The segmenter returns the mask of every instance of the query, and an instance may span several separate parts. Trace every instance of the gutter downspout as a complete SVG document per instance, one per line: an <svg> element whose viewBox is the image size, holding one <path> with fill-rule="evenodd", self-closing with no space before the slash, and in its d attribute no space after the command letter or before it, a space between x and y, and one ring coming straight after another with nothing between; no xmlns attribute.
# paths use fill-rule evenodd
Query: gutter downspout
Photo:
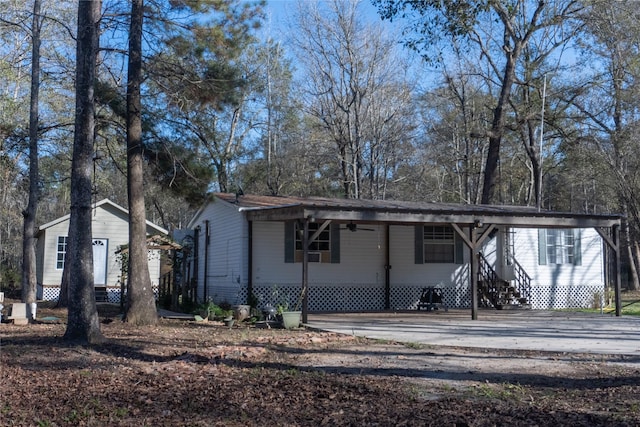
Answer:
<svg viewBox="0 0 640 427"><path fill-rule="evenodd" d="M192 263L193 261L193 278L195 278L195 290L193 296L194 303L198 301L198 287L197 285L199 278L198 274L199 272L200 247L199 242L201 227L197 226L194 230L194 243L193 254L194 252ZM188 286L192 286L191 280Z"/></svg>
<svg viewBox="0 0 640 427"><path fill-rule="evenodd" d="M205 245L204 252L204 266L203 289L203 302L206 302L207 298L208 276L209 247L210 241L210 225L209 220L205 220L205 237L204 241Z"/></svg>

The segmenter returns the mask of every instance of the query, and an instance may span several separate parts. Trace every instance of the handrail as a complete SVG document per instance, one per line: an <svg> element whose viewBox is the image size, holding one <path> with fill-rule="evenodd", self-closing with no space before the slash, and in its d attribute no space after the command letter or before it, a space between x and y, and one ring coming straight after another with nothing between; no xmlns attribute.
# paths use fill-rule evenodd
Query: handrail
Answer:
<svg viewBox="0 0 640 427"><path fill-rule="evenodd" d="M530 301L531 295L531 285L532 279L517 260L512 257L511 262L513 263L516 286L516 290L520 293L522 299L526 299L527 302Z"/></svg>
<svg viewBox="0 0 640 427"><path fill-rule="evenodd" d="M531 278L520 264L513 257L511 261L514 268L514 283L501 279L482 253L479 253L479 285L478 290L480 299L484 301L488 300L495 308L501 308L506 305L521 305L529 302L531 295Z"/></svg>

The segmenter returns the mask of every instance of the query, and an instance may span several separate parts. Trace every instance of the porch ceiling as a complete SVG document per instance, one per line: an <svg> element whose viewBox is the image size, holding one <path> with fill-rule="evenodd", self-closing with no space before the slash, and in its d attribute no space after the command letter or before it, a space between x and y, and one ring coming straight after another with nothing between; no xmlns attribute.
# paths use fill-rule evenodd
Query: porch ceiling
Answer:
<svg viewBox="0 0 640 427"><path fill-rule="evenodd" d="M471 205L349 199L309 198L241 195L218 193L216 197L238 206L239 210L245 212L248 220L273 221L293 220L306 218L317 221L328 220L346 222L401 224L428 223L486 224L507 225L511 227L562 228L610 227L621 224L622 215L612 215L580 214L563 212L541 211L531 207L486 205Z"/></svg>

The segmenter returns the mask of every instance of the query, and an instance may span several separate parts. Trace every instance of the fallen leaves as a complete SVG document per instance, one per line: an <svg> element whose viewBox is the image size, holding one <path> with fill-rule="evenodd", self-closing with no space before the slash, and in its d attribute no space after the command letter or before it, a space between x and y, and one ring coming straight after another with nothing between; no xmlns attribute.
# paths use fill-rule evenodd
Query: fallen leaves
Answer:
<svg viewBox="0 0 640 427"><path fill-rule="evenodd" d="M304 330L255 329L243 326L230 329L221 325L168 321L151 328L137 328L115 321L101 326L109 342L101 346L87 347L69 346L60 339L64 331L64 324L39 324L21 328L1 324L3 338L0 344L0 423L4 426L243 426L394 425L403 426L584 425L638 425L640 421L637 399L640 377L637 371L600 361L596 363L572 361L576 369L562 373L556 371L536 372L536 377L519 376L517 381L495 380L508 372L491 374L476 368L469 373L468 361L477 355L467 350L450 348L446 352L422 351L389 343L383 344L347 336ZM529 374L530 360L522 355L522 373ZM498 356L515 364L517 356L505 353ZM436 355L446 362L435 364ZM484 352L482 358L487 359L492 355Z"/></svg>

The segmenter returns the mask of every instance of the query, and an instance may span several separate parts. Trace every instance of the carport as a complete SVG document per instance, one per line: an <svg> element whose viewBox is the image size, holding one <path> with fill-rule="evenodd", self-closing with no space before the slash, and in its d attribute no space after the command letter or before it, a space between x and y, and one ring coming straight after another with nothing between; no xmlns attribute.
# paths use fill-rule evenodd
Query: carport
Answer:
<svg viewBox="0 0 640 427"><path fill-rule="evenodd" d="M530 207L477 205L468 205L369 200L250 196L244 195L240 197L222 194L217 196L241 207L249 223L249 248L252 245L252 222L257 221L297 221L302 231L302 247L304 252L301 263L302 303L303 323L308 321L309 272L308 257L309 247L323 230L327 229L334 222L346 224L356 227L362 224L381 224L386 231L385 242L389 241L389 225L442 224L451 226L462 240L470 254L471 320L478 320L478 285L479 251L482 245L498 227L525 228L594 228L603 239L606 249L605 275L615 294L616 316L620 316L620 228L622 216L618 215L581 214L543 211ZM390 309L389 302L390 281L389 276L390 264L387 244L386 279L386 310ZM249 249L249 278L253 278L252 267L252 250ZM315 233L309 232L309 223L321 224ZM248 284L248 296L253 293L253 285L251 280Z"/></svg>

